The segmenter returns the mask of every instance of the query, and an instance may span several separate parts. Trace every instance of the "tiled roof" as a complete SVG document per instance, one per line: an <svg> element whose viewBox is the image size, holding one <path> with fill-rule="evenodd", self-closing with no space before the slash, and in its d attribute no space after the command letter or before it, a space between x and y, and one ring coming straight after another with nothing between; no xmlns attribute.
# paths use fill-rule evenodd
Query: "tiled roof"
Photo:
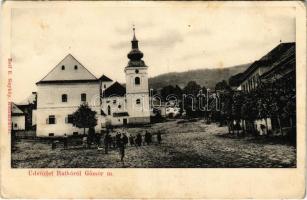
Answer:
<svg viewBox="0 0 307 200"><path fill-rule="evenodd" d="M98 79L104 82L112 82L113 80L104 75L103 75Z"/></svg>
<svg viewBox="0 0 307 200"><path fill-rule="evenodd" d="M119 83L117 82L114 83L103 92L103 97L121 96L124 96L126 93L126 88Z"/></svg>
<svg viewBox="0 0 307 200"><path fill-rule="evenodd" d="M20 109L18 107L15 103L12 103L12 109L11 107L12 111L11 109L12 115L24 115L24 112Z"/></svg>
<svg viewBox="0 0 307 200"><path fill-rule="evenodd" d="M94 80L90 80L92 79L88 80L58 80L44 81L40 81L35 84L43 84L58 83L87 83L94 82L98 82L98 79Z"/></svg>
<svg viewBox="0 0 307 200"><path fill-rule="evenodd" d="M294 48L295 50L295 43L293 42L291 43L281 43L276 47L273 49L259 60L256 61L249 66L247 70L245 70L241 78L241 81L239 82L242 82L248 78L250 74L251 74L257 69L261 67L269 67L271 68L283 59L287 54L287 53L289 50Z"/></svg>
<svg viewBox="0 0 307 200"><path fill-rule="evenodd" d="M280 55L279 59L276 59L274 63L272 63L272 66L269 71L265 72L262 76L263 77L269 76L273 74L277 71L279 71L283 69L292 69L292 71L295 70L296 62L295 45L295 44L288 48L284 53Z"/></svg>
<svg viewBox="0 0 307 200"><path fill-rule="evenodd" d="M44 83L56 83L63 82L61 83L67 82L92 81L99 80L89 71L76 59L70 54L69 54L48 73L43 79L38 82L37 83L37 84Z"/></svg>

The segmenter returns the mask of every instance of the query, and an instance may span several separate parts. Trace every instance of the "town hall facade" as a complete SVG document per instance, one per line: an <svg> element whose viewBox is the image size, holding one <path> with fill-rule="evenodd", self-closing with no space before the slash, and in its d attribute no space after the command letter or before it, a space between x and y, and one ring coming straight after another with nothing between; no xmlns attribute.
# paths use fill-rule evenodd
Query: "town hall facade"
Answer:
<svg viewBox="0 0 307 200"><path fill-rule="evenodd" d="M135 32L133 28L134 33L132 42L132 49L128 55L129 61L124 70L126 77L126 87L104 75L99 78L96 77L89 71L75 58L70 53L42 79L36 83L37 87L37 105L36 116L37 136L52 136L75 135L83 133L83 130L76 127L73 123L73 119L72 115L78 108L82 104L87 104L92 110L96 112L97 124L94 131L99 132L107 126L118 126L132 124L143 124L150 123L149 91L148 86L148 67L142 59L144 54L138 49L138 41L135 36Z"/></svg>

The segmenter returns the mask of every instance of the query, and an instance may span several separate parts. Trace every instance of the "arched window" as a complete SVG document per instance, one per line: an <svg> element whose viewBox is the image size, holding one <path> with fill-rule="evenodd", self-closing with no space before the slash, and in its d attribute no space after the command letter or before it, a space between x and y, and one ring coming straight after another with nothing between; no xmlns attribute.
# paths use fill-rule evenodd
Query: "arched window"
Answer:
<svg viewBox="0 0 307 200"><path fill-rule="evenodd" d="M67 102L67 94L62 94L62 102Z"/></svg>
<svg viewBox="0 0 307 200"><path fill-rule="evenodd" d="M86 95L87 94L83 93L81 95L81 101L85 102L86 100Z"/></svg>
<svg viewBox="0 0 307 200"><path fill-rule="evenodd" d="M140 98L139 100L138 98L136 101L136 104L140 104L141 102Z"/></svg>
<svg viewBox="0 0 307 200"><path fill-rule="evenodd" d="M61 67L62 70L65 70L65 66L63 64Z"/></svg>
<svg viewBox="0 0 307 200"><path fill-rule="evenodd" d="M111 108L112 107L108 106L108 115L111 115Z"/></svg>
<svg viewBox="0 0 307 200"><path fill-rule="evenodd" d="M140 85L140 78L139 77L135 77L135 85Z"/></svg>

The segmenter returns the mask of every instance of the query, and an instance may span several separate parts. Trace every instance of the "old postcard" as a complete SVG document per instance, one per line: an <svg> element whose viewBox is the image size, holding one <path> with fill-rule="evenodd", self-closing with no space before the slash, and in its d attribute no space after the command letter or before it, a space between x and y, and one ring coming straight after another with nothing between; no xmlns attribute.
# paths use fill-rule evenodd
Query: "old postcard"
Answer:
<svg viewBox="0 0 307 200"><path fill-rule="evenodd" d="M300 2L188 2L124 1L120 2L104 1L61 1L55 2L7 1L2 4L1 38L1 194L4 198L301 198L305 195L306 139L306 20L305 5Z"/></svg>

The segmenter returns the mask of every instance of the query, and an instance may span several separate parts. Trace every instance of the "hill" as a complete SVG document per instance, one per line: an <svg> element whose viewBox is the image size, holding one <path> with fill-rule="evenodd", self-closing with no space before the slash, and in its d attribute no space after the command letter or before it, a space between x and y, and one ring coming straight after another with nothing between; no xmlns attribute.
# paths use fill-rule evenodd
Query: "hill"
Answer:
<svg viewBox="0 0 307 200"><path fill-rule="evenodd" d="M159 89L165 86L169 85L173 85L173 86L177 85L182 88L190 81L196 81L199 85L204 86L208 88L214 88L216 84L220 81L225 80L228 82L228 79L232 76L242 72L247 69L247 68L250 64L249 62L248 64L244 64L231 67L214 69L203 69L193 70L182 72L174 72L163 74L153 77L149 78L149 87L155 89Z"/></svg>

